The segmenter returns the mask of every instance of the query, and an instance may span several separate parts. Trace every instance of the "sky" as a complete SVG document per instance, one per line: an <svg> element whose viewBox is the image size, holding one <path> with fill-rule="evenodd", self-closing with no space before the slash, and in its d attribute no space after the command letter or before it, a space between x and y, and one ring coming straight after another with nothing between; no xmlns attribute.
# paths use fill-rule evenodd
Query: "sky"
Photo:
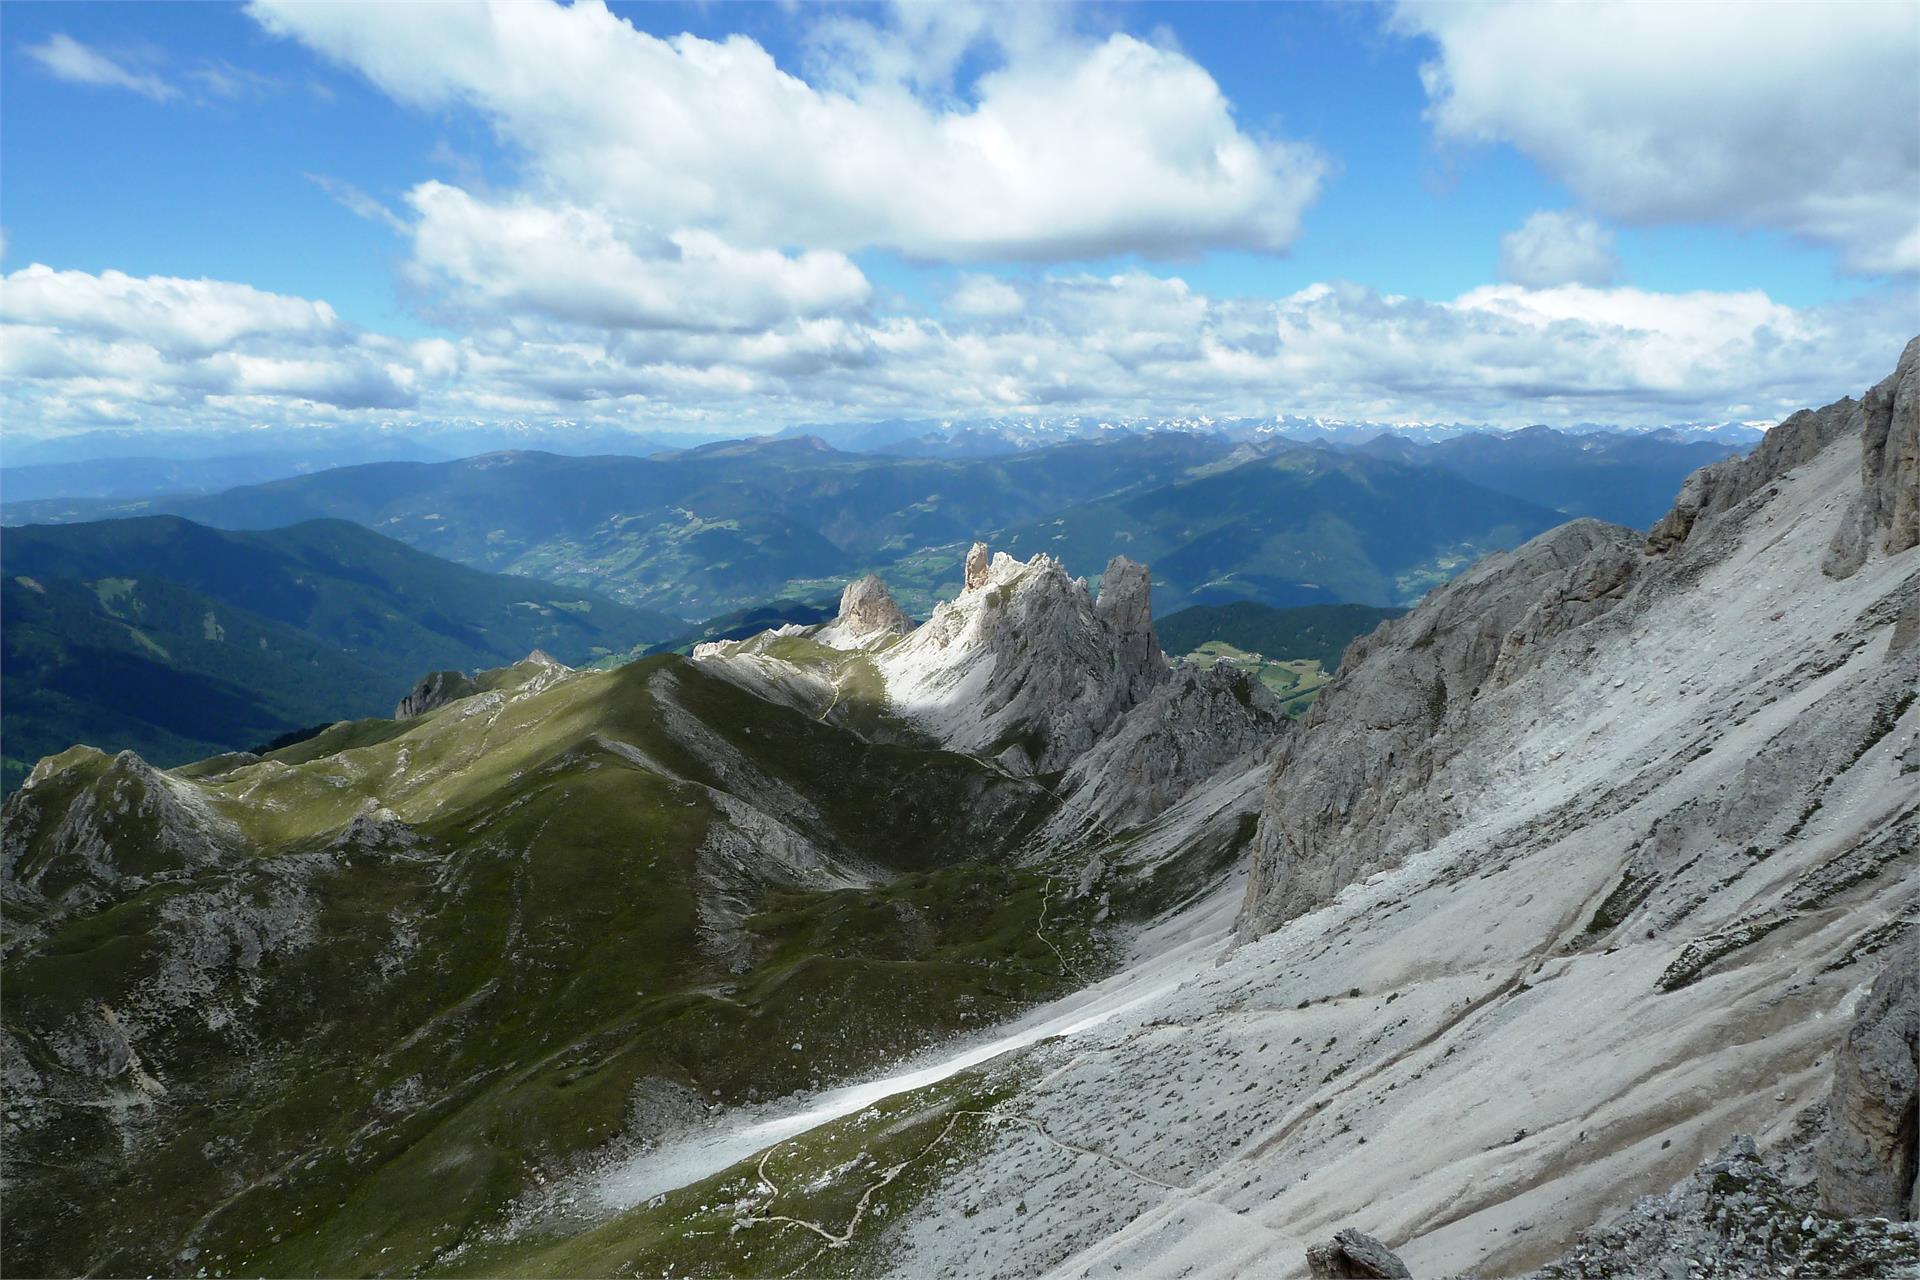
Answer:
<svg viewBox="0 0 1920 1280"><path fill-rule="evenodd" d="M0 432L37 437L104 428L162 431L437 422L614 424L646 431L750 432L874 418L1311 416L1489 423L1765 421L1860 390L1889 371L1920 313L1920 3L991 5L300 3L8 5L0 45Z"/></svg>

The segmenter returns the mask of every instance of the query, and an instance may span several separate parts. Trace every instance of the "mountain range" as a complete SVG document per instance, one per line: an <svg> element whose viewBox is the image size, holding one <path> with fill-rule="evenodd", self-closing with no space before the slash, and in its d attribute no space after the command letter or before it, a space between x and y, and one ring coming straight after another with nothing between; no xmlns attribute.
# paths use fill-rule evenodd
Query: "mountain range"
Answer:
<svg viewBox="0 0 1920 1280"><path fill-rule="evenodd" d="M1147 433L983 458L907 458L845 453L808 438L724 442L647 457L576 458L528 451L433 463L395 462L332 469L209 494L138 498L65 498L6 503L11 524L170 513L229 530L274 528L299 519L347 519L469 567L539 577L695 622L781 598L818 598L852 575L882 569L907 608L923 612L956 584L960 556L974 537L1064 556L1077 573L1096 573L1114 545L1157 556L1164 606L1248 598L1277 606L1326 600L1403 605L1484 550L1509 547L1577 511L1649 523L1654 492L1670 494L1692 468L1727 454L1724 447L1633 437L1596 447L1589 438L1544 432L1398 456L1273 440L1238 444L1217 433ZM1247 514L1255 527L1239 539L1216 518L1221 509Z"/></svg>
<svg viewBox="0 0 1920 1280"><path fill-rule="evenodd" d="M966 550L953 590L916 624L876 576L846 583L833 616L591 672L540 655L469 678L422 681L396 717L341 723L294 745L172 769L79 746L43 760L0 811L8 1267L26 1272L267 1274L1518 1275L1618 1278L1666 1273L1902 1276L1920 1264L1911 1123L1920 1072L1920 338L1885 383L1777 426L1752 453L1698 470L1650 531L1579 518L1482 558L1346 648L1337 675L1296 725L1245 671L1166 659L1148 568L1122 553L1103 565L1097 592L1049 552Z"/></svg>
<svg viewBox="0 0 1920 1280"><path fill-rule="evenodd" d="M675 621L589 593L451 564L344 521L319 520L261 532L219 532L173 516L7 529L0 601L6 620L0 663L5 703L4 787L11 792L35 760L82 741L135 750L164 766L254 746L289 731L390 709L424 670L496 666L541 647L574 662L614 653L673 632Z"/></svg>

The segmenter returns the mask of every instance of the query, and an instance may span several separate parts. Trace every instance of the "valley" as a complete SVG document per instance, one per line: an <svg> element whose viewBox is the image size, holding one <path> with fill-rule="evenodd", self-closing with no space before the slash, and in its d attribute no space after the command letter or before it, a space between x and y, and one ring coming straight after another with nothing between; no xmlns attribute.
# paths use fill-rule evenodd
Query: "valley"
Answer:
<svg viewBox="0 0 1920 1280"><path fill-rule="evenodd" d="M149 0L5 6L0 47L0 1276L440 1280L1920 1280L1920 0L1424 0L1180 3Z"/></svg>
<svg viewBox="0 0 1920 1280"><path fill-rule="evenodd" d="M1869 397L1789 419L1753 453L1696 474L1651 534L1581 519L1491 557L1374 628L1348 606L1165 614L1192 663L1163 654L1148 569L1116 556L1093 589L1051 556L968 551L957 591L916 624L873 576L846 585L833 616L589 671L540 655L468 678L420 684L399 718L343 722L293 745L160 771L137 756L74 748L44 759L4 808L10 1256L35 1270L495 1274L1246 1274L1356 1224L1425 1274L1555 1267L1579 1234L1752 1134L1790 1205L1755 1220L1830 1224L1783 1248L1808 1265L1816 1236L1879 1268L1920 1262L1920 1233L1868 1210L1875 1147L1839 1147L1880 1101L1848 1092L1845 1036L1880 970L1912 951L1920 812L1920 604L1910 444L1920 425L1920 342ZM1279 670L1221 634L1313 652ZM132 1192L104 1230L73 1212Z"/></svg>

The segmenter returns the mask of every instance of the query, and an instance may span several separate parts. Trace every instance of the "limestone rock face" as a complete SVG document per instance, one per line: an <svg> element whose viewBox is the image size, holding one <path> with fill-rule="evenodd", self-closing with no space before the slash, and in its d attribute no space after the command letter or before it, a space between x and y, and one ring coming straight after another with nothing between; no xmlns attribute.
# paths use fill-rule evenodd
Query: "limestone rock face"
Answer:
<svg viewBox="0 0 1920 1280"><path fill-rule="evenodd" d="M1858 767L1884 738L1906 744L1906 695L1920 679L1920 653L1897 625L1920 593L1920 560L1893 552L1844 592L1819 567L1860 481L1861 403L1848 399L1788 418L1747 458L1718 463L1691 476L1674 509L1643 543L1632 531L1587 520L1568 523L1435 589L1414 612L1355 642L1302 726L1277 748L1240 929L1246 938L1327 903L1346 885L1403 862L1507 803L1524 780L1609 734L1642 743L1627 774L1587 779L1593 799L1572 799L1505 839L1504 848L1526 848L1633 806L1658 789L1671 797L1648 811L1616 897L1595 919L1614 926L1663 881L1668 921L1683 918L1722 880L1815 831L1811 820L1866 774ZM1763 936L1830 892L1812 884L1765 919L1729 921L1681 955L1662 983L1689 981L1742 938ZM1869 806L1879 835L1855 842L1844 858L1866 874L1911 820L1884 806L1914 789L1904 781ZM1694 787L1689 769L1735 734L1747 735L1733 779L1723 787ZM1796 690L1806 702L1791 724L1761 728L1760 709ZM1896 378L1868 397L1896 422L1906 412ZM1843 682L1814 683L1858 653L1877 655ZM1557 724L1550 755L1518 743ZM1707 624L1723 637L1703 648Z"/></svg>
<svg viewBox="0 0 1920 1280"><path fill-rule="evenodd" d="M1434 782L1460 754L1482 717L1499 714L1490 695L1532 667L1547 641L1613 608L1634 577L1638 537L1630 528L1577 519L1510 552L1489 556L1460 578L1434 592L1413 614L1388 622L1348 647L1337 679L1323 690L1298 733L1281 741L1258 837L1244 929L1258 930L1324 903L1342 886L1428 845L1455 826L1463 815Z"/></svg>
<svg viewBox="0 0 1920 1280"><path fill-rule="evenodd" d="M1084 753L1124 714L1166 677L1168 668L1152 634L1144 567L1125 564L1117 575L1111 604L1097 607L1084 581L1070 578L1060 561L1043 554L1023 563L1001 552L958 598L938 605L927 622L876 658L894 711L951 749L989 757L1016 774L1046 773L1065 767Z"/></svg>
<svg viewBox="0 0 1920 1280"><path fill-rule="evenodd" d="M1899 947L1862 1002L1853 1025L1836 1056L1827 1135L1819 1153L1819 1190L1828 1209L1844 1215L1920 1219L1920 1188L1916 1187L1916 1117L1920 1112L1920 946L1910 941Z"/></svg>
<svg viewBox="0 0 1920 1280"><path fill-rule="evenodd" d="M837 617L814 635L818 641L835 648L858 648L870 646L910 631L914 624L895 602L882 579L870 573L844 588Z"/></svg>
<svg viewBox="0 0 1920 1280"><path fill-rule="evenodd" d="M1152 626L1151 577L1148 567L1122 556L1114 556L1102 575L1100 592L1096 602L1096 613L1111 629L1121 650L1123 668L1153 683L1158 683L1168 668Z"/></svg>
<svg viewBox="0 0 1920 1280"><path fill-rule="evenodd" d="M977 542L972 545L965 559L963 591L972 591L986 584L989 568L989 549L985 543Z"/></svg>
<svg viewBox="0 0 1920 1280"><path fill-rule="evenodd" d="M1397 1256L1377 1239L1353 1229L1342 1229L1332 1240L1310 1247L1306 1255L1309 1273L1313 1280L1410 1280L1410 1272Z"/></svg>
<svg viewBox="0 0 1920 1280"><path fill-rule="evenodd" d="M1213 667L1179 666L1143 700L1126 713L1093 749L1072 763L1056 790L1066 801L1044 830L1039 843L1047 845L1121 830L1157 816L1202 782L1244 755L1264 749L1290 727L1275 698L1256 677L1224 663Z"/></svg>
<svg viewBox="0 0 1920 1280"><path fill-rule="evenodd" d="M396 707L393 718L397 720L412 719L454 701L480 693L479 686L463 672L450 670L430 673L420 679L409 693Z"/></svg>
<svg viewBox="0 0 1920 1280"><path fill-rule="evenodd" d="M1801 410L1771 429L1748 456L1726 459L1700 469L1687 478L1672 510L1653 526L1645 546L1650 555L1670 555L1693 534L1695 525L1726 514L1785 473L1812 460L1835 439L1859 431L1862 420L1860 403L1848 397L1817 410Z"/></svg>
<svg viewBox="0 0 1920 1280"><path fill-rule="evenodd" d="M1920 543L1920 337L1908 344L1894 373L1867 393L1862 407L1861 468L1862 488L1849 519L1836 534L1823 569L1830 577L1850 577L1875 551L1892 556Z"/></svg>

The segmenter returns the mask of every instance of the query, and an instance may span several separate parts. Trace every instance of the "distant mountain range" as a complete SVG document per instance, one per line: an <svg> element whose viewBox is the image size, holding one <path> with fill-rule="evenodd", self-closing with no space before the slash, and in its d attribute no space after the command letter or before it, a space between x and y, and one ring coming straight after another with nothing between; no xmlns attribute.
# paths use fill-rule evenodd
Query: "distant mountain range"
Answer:
<svg viewBox="0 0 1920 1280"><path fill-rule="evenodd" d="M1350 450L1269 437L1239 443L1216 431L1119 432L1101 439L977 457L911 457L843 452L812 436L728 441L652 455L578 458L525 450L443 462L385 462L298 475L210 494L131 498L68 498L6 503L8 523L85 520L170 512L217 528L264 529L312 518L348 519L436 555L487 571L517 573L593 591L693 622L785 598L816 600L863 571L883 570L908 610L923 611L955 584L964 547L986 535L1024 555L1043 550L1062 556L1076 573L1096 574L1113 546L1156 561L1165 609L1246 598L1279 605L1342 601L1403 605L1482 551L1514 544L1573 513L1644 525L1673 497L1687 473L1734 450L1655 434L1581 436L1540 428L1507 436L1461 436L1427 447L1395 437Z"/></svg>
<svg viewBox="0 0 1920 1280"><path fill-rule="evenodd" d="M587 592L472 569L436 558L342 520L312 521L266 532L221 532L168 516L96 523L8 529L0 601L6 624L0 642L0 675L5 705L4 786L11 791L35 759L79 742L138 752L163 766L259 744L289 730L358 715L387 714L423 671L498 666L541 648L574 663L662 638L676 626L670 620Z"/></svg>
<svg viewBox="0 0 1920 1280"><path fill-rule="evenodd" d="M1468 436L1499 438L1515 433L1476 424L1348 420L1285 414L1270 417L1214 416L1103 419L1084 416L1023 416L962 420L897 420L844 424L817 424L783 430L781 437L815 436L846 450L929 457L979 457L1026 451L1068 442L1109 439L1124 435L1165 433L1215 435L1237 442L1283 439L1358 447L1380 437L1422 445ZM1558 430L1563 435L1601 437L1651 437L1674 442L1708 442L1743 450L1761 439L1768 424L1755 422L1694 423L1645 428L1581 422ZM1535 426L1519 429L1528 432L1555 429Z"/></svg>

